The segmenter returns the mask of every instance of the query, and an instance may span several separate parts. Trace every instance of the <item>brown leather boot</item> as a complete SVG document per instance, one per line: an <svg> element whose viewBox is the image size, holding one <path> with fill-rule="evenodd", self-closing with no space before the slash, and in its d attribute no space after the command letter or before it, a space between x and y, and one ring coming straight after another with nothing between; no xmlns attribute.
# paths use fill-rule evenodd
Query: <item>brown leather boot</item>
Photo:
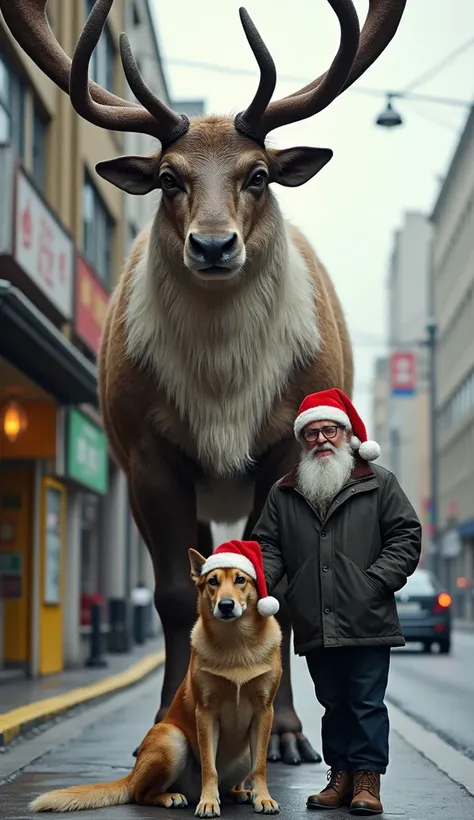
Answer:
<svg viewBox="0 0 474 820"><path fill-rule="evenodd" d="M370 771L354 772L354 782L353 797L350 806L350 813L354 815L358 815L362 816L380 814L384 811L380 798L380 774Z"/></svg>
<svg viewBox="0 0 474 820"><path fill-rule="evenodd" d="M343 771L335 771L329 770L328 775L329 784L320 792L309 796L307 800L307 808L311 809L322 810L337 809L344 805L349 805L353 792L353 777L351 772Z"/></svg>

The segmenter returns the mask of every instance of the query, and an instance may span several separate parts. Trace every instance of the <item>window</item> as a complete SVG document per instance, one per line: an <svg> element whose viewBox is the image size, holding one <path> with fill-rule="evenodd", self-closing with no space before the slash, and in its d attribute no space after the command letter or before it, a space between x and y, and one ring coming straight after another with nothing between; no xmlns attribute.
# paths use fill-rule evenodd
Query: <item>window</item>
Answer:
<svg viewBox="0 0 474 820"><path fill-rule="evenodd" d="M474 412L474 370L472 370L459 386L443 409L443 423L454 426L457 426L465 418Z"/></svg>
<svg viewBox="0 0 474 820"><path fill-rule="evenodd" d="M112 270L114 223L102 199L98 193L89 175L86 170L84 179L83 198L83 248L87 257L101 280L107 287L111 285L112 279Z"/></svg>
<svg viewBox="0 0 474 820"><path fill-rule="evenodd" d="M103 31L96 48L95 48L91 59L90 70L90 77L97 83L110 91L114 91L115 81L116 49L107 22ZM86 18L91 11L94 4L94 0L85 0L86 10Z"/></svg>
<svg viewBox="0 0 474 820"><path fill-rule="evenodd" d="M32 153L32 171L34 179L40 190L44 193L46 182L46 153L47 145L46 145L48 126L48 118L39 103L35 100L33 118Z"/></svg>
<svg viewBox="0 0 474 820"><path fill-rule="evenodd" d="M136 2L133 2L132 11L133 26L136 27L140 25L141 21L139 10Z"/></svg>
<svg viewBox="0 0 474 820"><path fill-rule="evenodd" d="M26 98L24 82L15 70L0 46L0 144L12 144L21 159L25 159L25 102Z"/></svg>

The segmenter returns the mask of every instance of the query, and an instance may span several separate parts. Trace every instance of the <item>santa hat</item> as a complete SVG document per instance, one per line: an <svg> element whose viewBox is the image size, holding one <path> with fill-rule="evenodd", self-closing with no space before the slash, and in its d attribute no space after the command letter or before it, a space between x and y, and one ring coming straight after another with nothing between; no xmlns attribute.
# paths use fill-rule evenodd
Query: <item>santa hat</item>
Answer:
<svg viewBox="0 0 474 820"><path fill-rule="evenodd" d="M264 575L261 549L259 543L255 541L249 541L231 540L220 545L207 559L203 565L201 571L201 576L217 569L234 568L246 573L255 581L259 599L257 606L259 613L263 616L275 615L279 609L279 603L277 599L267 594L266 582Z"/></svg>
<svg viewBox="0 0 474 820"><path fill-rule="evenodd" d="M365 426L349 398L338 387L311 394L305 397L299 408L297 417L294 424L294 435L301 444L303 440L302 433L307 424L313 421L330 420L352 430L353 434L350 443L353 450L358 451L359 456L366 461L375 461L380 455L380 448L377 442L368 440Z"/></svg>

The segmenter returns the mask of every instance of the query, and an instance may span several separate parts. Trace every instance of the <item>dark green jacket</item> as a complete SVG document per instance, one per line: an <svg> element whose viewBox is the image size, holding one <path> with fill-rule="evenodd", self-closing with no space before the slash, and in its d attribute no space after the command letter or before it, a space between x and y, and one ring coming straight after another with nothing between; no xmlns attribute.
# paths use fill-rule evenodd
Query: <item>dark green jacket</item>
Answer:
<svg viewBox="0 0 474 820"><path fill-rule="evenodd" d="M421 548L421 525L413 508L394 475L380 466L373 466L358 458L350 480L333 499L323 520L297 487L295 470L273 485L252 536L262 547L264 570L269 595L286 573L288 586L285 596L290 612L294 634L294 649L300 656L317 647L364 645L403 646L405 642L400 628L394 596L418 566Z"/></svg>

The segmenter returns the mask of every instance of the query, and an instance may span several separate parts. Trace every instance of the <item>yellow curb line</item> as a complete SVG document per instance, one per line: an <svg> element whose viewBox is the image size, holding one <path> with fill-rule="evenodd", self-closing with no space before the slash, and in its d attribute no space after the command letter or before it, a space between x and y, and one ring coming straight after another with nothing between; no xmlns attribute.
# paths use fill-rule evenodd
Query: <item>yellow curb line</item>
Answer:
<svg viewBox="0 0 474 820"><path fill-rule="evenodd" d="M165 651L159 651L144 658L131 666L123 672L108 677L86 686L73 689L66 693L29 704L5 713L0 713L0 745L6 745L21 733L41 721L47 720L79 705L126 688L138 682L163 664L165 659Z"/></svg>

